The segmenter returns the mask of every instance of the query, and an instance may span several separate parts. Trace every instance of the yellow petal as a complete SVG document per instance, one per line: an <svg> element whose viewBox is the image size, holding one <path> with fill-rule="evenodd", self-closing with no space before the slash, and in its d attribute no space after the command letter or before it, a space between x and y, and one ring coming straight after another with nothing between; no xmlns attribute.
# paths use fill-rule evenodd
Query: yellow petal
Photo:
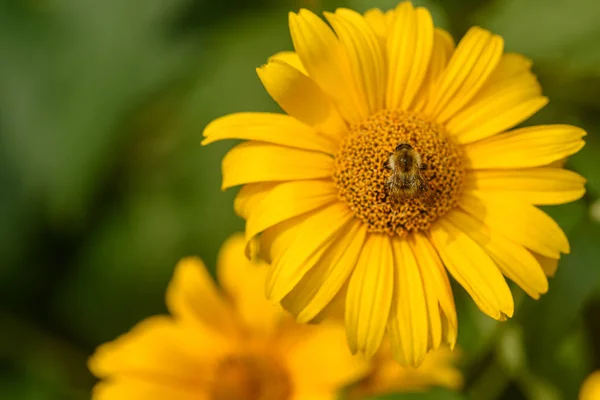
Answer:
<svg viewBox="0 0 600 400"><path fill-rule="evenodd" d="M364 15L365 19L377 36L382 44L385 43L387 32L386 19L384 13L380 9L374 8L373 9L367 10Z"/></svg>
<svg viewBox="0 0 600 400"><path fill-rule="evenodd" d="M548 290L548 281L540 265L529 251L522 246L513 242L493 229L489 229L484 224L465 212L458 209L448 213L446 217L458 228L464 232L482 247L496 262L502 273L507 277L513 281L533 298L537 299Z"/></svg>
<svg viewBox="0 0 600 400"><path fill-rule="evenodd" d="M258 234L268 228L275 225L280 222L316 209L336 201L338 192L334 184L329 180L308 180L306 181L299 181L285 182L278 185L269 192L266 196L262 197L260 203L255 204L253 209L249 211L246 227L246 241L250 241Z"/></svg>
<svg viewBox="0 0 600 400"><path fill-rule="evenodd" d="M533 167L542 166L575 153L585 145L581 138L587 134L581 128L567 125L546 125L523 128L511 131L504 134L491 137L465 146L465 152L469 162L467 166L472 169L488 169L499 168L504 169Z"/></svg>
<svg viewBox="0 0 600 400"><path fill-rule="evenodd" d="M208 330L198 330L179 324L171 318L164 316L153 316L139 323L129 332L120 336L116 340L104 344L98 347L88 362L89 369L96 376L100 378L108 378L134 376L150 381L159 377L165 385L188 387L196 387L203 382L201 376L210 374L212 368L211 364L215 362L233 347L216 332Z"/></svg>
<svg viewBox="0 0 600 400"><path fill-rule="evenodd" d="M470 143L497 134L513 127L526 120L542 108L548 103L548 98L540 95L527 86L508 85L496 93L477 100L454 117L447 125L448 131L455 137L457 142L461 144Z"/></svg>
<svg viewBox="0 0 600 400"><path fill-rule="evenodd" d="M261 182L259 183L255 183L244 185L237 194L234 201L234 210L237 215L245 219L248 219L250 213L256 206L260 204L265 197L269 194L272 189L281 184L280 182Z"/></svg>
<svg viewBox="0 0 600 400"><path fill-rule="evenodd" d="M345 317L348 343L352 353L363 352L368 359L378 350L384 335L389 316L394 286L394 261L390 242L388 237L384 234L369 234L363 248L354 271L350 279L347 294Z"/></svg>
<svg viewBox="0 0 600 400"><path fill-rule="evenodd" d="M428 350L429 329L426 298L419 266L410 246L406 240L395 238L391 240L394 259L394 292L388 325L388 331L395 359L403 365L418 367L422 362Z"/></svg>
<svg viewBox="0 0 600 400"><path fill-rule="evenodd" d="M495 319L502 320L513 315L514 305L511 293L502 275L495 264L480 246L452 224L445 220L440 220L430 231L431 239L446 267L459 284L461 284L473 299L481 311Z"/></svg>
<svg viewBox="0 0 600 400"><path fill-rule="evenodd" d="M325 251L352 219L353 215L346 205L341 203L335 203L303 217L304 220L296 230L293 238L280 256L273 259L271 268L267 277L266 292L269 298L274 301L281 301L298 283L302 278L318 261L323 255Z"/></svg>
<svg viewBox="0 0 600 400"><path fill-rule="evenodd" d="M281 308L275 303L268 301L264 293L265 282L268 266L260 262L252 262L245 257L244 252L246 242L242 234L236 234L227 239L223 244L219 252L217 263L217 274L219 282L232 299L239 318L252 332L259 332L263 334L271 334L283 315Z"/></svg>
<svg viewBox="0 0 600 400"><path fill-rule="evenodd" d="M579 400L595 400L600 398L600 370L596 370L587 377L584 381L581 387L579 395Z"/></svg>
<svg viewBox="0 0 600 400"><path fill-rule="evenodd" d="M551 277L555 275L558 265L559 260L547 257L541 255L536 253L532 253L533 255L541 266L546 276Z"/></svg>
<svg viewBox="0 0 600 400"><path fill-rule="evenodd" d="M416 233L409 236L409 243L416 259L420 270L427 298L430 331L432 346L435 350L441 345L442 341L453 348L456 343L458 328L455 304L452 291L445 268L435 249L426 237L420 233Z"/></svg>
<svg viewBox="0 0 600 400"><path fill-rule="evenodd" d="M315 211L309 212L308 215L302 215L288 219L272 227L265 230L259 237L259 254L261 258L270 264L276 259L279 259L291 244L295 238L298 229L306 219L320 211L315 209Z"/></svg>
<svg viewBox="0 0 600 400"><path fill-rule="evenodd" d="M499 170L475 170L467 172L464 187L466 191L472 190L493 196L498 195L509 196L517 200L538 205L547 205L560 204L576 200L582 197L585 192L585 178L575 172L559 168L527 168L529 169Z"/></svg>
<svg viewBox="0 0 600 400"><path fill-rule="evenodd" d="M349 62L351 72L362 101L367 112L363 117L370 115L383 108L383 101L385 82L385 69L383 53L379 39L361 14L348 9L337 9L335 14L325 13L327 19L335 31Z"/></svg>
<svg viewBox="0 0 600 400"><path fill-rule="evenodd" d="M407 368L393 359L388 341L384 340L382 347L374 362L375 366L374 370L369 377L350 389L349 398L354 399L373 398L368 395L391 393L425 392L433 387L445 387L451 389L460 389L463 381L461 373L456 364L461 355L459 350L453 351L447 347L443 347L435 351L428 353L423 362L418 368ZM436 398L435 394L432 398Z"/></svg>
<svg viewBox="0 0 600 400"><path fill-rule="evenodd" d="M426 114L436 119L440 123L445 123L476 95L494 70L500 60L503 50L503 42L502 38L478 27L472 27L460 42L450 60L447 67L440 77L434 96L430 100L425 110Z"/></svg>
<svg viewBox="0 0 600 400"><path fill-rule="evenodd" d="M179 400L210 400L208 391L204 387L195 389L181 386L176 383L169 385L155 378L142 379L135 377L126 377L106 382L102 382L94 386L91 398L93 400L137 399L152 400L162 400L166 399Z"/></svg>
<svg viewBox="0 0 600 400"><path fill-rule="evenodd" d="M337 106L346 121L360 123L366 116L366 110L361 107L358 94L351 78L351 74L347 59L337 38L327 24L310 11L303 9L297 14L289 13L289 26L295 50L309 75L321 88L327 94L336 101Z"/></svg>
<svg viewBox="0 0 600 400"><path fill-rule="evenodd" d="M470 143L502 132L524 121L548 103L548 99L541 95L541 88L534 74L530 72L531 63L526 59L510 54L504 54L498 65L478 94L463 109L448 121L446 127L459 143Z"/></svg>
<svg viewBox="0 0 600 400"><path fill-rule="evenodd" d="M305 323L314 319L333 299L347 281L356 264L359 255L362 250L366 235L366 227L360 221L353 221L347 230L340 235L325 252L323 256L305 275L292 291L283 299L282 303L286 309L296 316L298 322Z"/></svg>
<svg viewBox="0 0 600 400"><path fill-rule="evenodd" d="M434 30L432 18L428 10L422 7L415 9L410 2L403 2L397 7L394 21L390 29L387 43L388 65L388 78L386 98L386 108L391 109L407 110L411 105L426 75L431 57L434 39Z"/></svg>
<svg viewBox="0 0 600 400"><path fill-rule="evenodd" d="M203 134L205 138L201 144L205 145L219 140L232 139L253 140L301 149L322 152L333 155L338 150L335 141L317 132L312 128L287 115L267 113L236 113L219 118L211 122L205 129Z"/></svg>
<svg viewBox="0 0 600 400"><path fill-rule="evenodd" d="M166 303L169 310L177 319L197 325L204 326L226 334L235 335L236 327L231 308L224 300L201 260L195 257L189 257L181 260L176 266L173 278L169 284L166 294Z"/></svg>
<svg viewBox="0 0 600 400"><path fill-rule="evenodd" d="M338 113L334 104L312 79L292 66L278 59L272 59L269 63L256 70L265 88L270 95L281 107L288 114L307 125L312 126L317 130L326 134L333 139L329 141L336 144L346 131L346 124ZM278 134L290 134L291 132L282 131Z"/></svg>
<svg viewBox="0 0 600 400"><path fill-rule="evenodd" d="M282 354L294 388L298 392L295 398L304 400L325 399L323 392L328 391L333 400L339 389L365 376L369 368L369 364L359 357L353 357L349 351L344 336L344 330L341 324L325 322L315 326L303 326L302 335L293 335L288 342L284 339L278 347L280 354Z"/></svg>
<svg viewBox="0 0 600 400"><path fill-rule="evenodd" d="M343 322L345 314L345 305L347 293L348 284L349 280L344 283L344 284L338 292L333 298L318 315L313 318L310 322L317 324L327 320L332 321Z"/></svg>
<svg viewBox="0 0 600 400"><path fill-rule="evenodd" d="M551 258L558 259L561 253L569 253L569 243L563 231L553 219L533 205L515 200L510 196L502 196L498 195L492 196L481 194L467 193L460 199L460 207L482 222L492 230L496 230L500 233L514 242L543 255Z"/></svg>
<svg viewBox="0 0 600 400"><path fill-rule="evenodd" d="M422 111L431 97L433 99L436 95L437 85L439 79L446 67L454 51L455 45L453 38L447 31L439 28L435 28L431 56L426 76L416 96L413 108L416 111Z"/></svg>
<svg viewBox="0 0 600 400"><path fill-rule="evenodd" d="M504 81L517 75L529 72L532 66L532 61L520 54L516 53L504 53L498 65L490 76L483 90L488 90L493 91L502 86Z"/></svg>
<svg viewBox="0 0 600 400"><path fill-rule="evenodd" d="M290 65L299 71L308 76L308 73L304 67L297 53L293 51L282 51L277 53L269 58L269 61L274 60L279 60L284 62Z"/></svg>
<svg viewBox="0 0 600 400"><path fill-rule="evenodd" d="M249 183L273 181L279 181L313 179L331 177L333 169L333 160L330 156L320 153L286 147L259 142L246 142L232 148L222 161L223 178L222 189Z"/></svg>

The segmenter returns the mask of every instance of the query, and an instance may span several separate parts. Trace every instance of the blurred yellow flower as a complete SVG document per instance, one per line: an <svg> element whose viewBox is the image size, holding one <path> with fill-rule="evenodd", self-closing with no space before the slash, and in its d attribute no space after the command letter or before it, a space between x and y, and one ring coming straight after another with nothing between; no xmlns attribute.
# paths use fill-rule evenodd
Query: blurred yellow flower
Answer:
<svg viewBox="0 0 600 400"><path fill-rule="evenodd" d="M504 53L502 38L478 27L471 28L457 45L446 31L434 27L429 11L406 2L385 14L375 8L362 15L346 8L324 15L331 26L306 9L288 16L295 51L276 54L257 72L266 89L288 115L265 113L238 113L215 120L205 128L203 144L225 139L249 140L233 148L223 160L223 189L244 184L235 201L236 212L246 219L246 241L262 233L260 250L272 263L265 288L269 298L282 303L301 322L313 321L335 297L345 296L347 338L351 351L374 356L387 331L395 358L403 364L419 365L429 350L456 343L457 330L456 310L446 270L464 287L482 311L498 321L514 315L513 299L505 275L535 299L548 290L547 276L554 274L560 254L569 253L569 242L556 222L536 206L570 202L584 195L584 178L553 163L582 149L584 130L570 125L535 126L506 131L527 119L547 103L527 58L513 53Z"/></svg>
<svg viewBox="0 0 600 400"><path fill-rule="evenodd" d="M280 308L267 301L263 294L266 266L248 261L243 255L244 239L235 235L224 244L219 257L217 273L224 292L217 289L202 262L196 258L184 258L177 266L166 296L166 303L172 316L154 316L140 323L129 332L112 342L100 346L89 362L90 371L103 380L94 387L93 400L125 399L188 400L334 400L338 389L364 376L368 367L365 362L351 356L345 343L343 325L325 323L318 326L299 325Z"/></svg>
<svg viewBox="0 0 600 400"><path fill-rule="evenodd" d="M600 370L597 370L588 376L584 381L580 390L579 396L579 400L596 400L600 399Z"/></svg>
<svg viewBox="0 0 600 400"><path fill-rule="evenodd" d="M392 393L423 391L435 386L444 387L455 390L461 388L463 383L462 373L455 367L460 354L458 350L453 351L446 347L428 353L420 366L416 368L402 366L393 359L391 349L388 340L384 340L380 349L371 360L372 371L357 384L352 387L349 393L349 399L359 399Z"/></svg>

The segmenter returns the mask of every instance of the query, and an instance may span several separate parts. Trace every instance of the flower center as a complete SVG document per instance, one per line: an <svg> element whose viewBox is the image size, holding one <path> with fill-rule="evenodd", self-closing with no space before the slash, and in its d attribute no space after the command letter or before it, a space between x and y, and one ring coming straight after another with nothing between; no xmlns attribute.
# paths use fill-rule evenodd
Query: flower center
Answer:
<svg viewBox="0 0 600 400"><path fill-rule="evenodd" d="M278 361L266 355L242 355L236 354L221 360L217 367L214 381L211 387L211 400L286 400L292 397L292 387L288 374Z"/></svg>
<svg viewBox="0 0 600 400"><path fill-rule="evenodd" d="M461 150L448 136L443 127L418 115L400 111L385 110L372 115L364 123L352 125L335 159L335 168L333 179L339 191L339 198L346 202L360 220L367 224L368 231L404 236L412 232L428 230L431 224L455 206L464 175Z"/></svg>

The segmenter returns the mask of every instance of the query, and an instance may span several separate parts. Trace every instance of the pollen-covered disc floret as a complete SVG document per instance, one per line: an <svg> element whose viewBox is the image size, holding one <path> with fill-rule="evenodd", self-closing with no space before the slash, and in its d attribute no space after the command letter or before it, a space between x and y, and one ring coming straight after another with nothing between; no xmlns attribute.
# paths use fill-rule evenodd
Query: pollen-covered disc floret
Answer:
<svg viewBox="0 0 600 400"><path fill-rule="evenodd" d="M346 202L359 219L366 223L370 232L377 232L403 236L413 231L423 231L429 228L434 221L456 206L464 172L460 150L446 134L443 127L418 115L399 111L386 110L377 113L370 117L363 123L352 126L335 159L334 181L339 191L339 197ZM390 195L387 182L393 171L389 169L388 161L394 150L400 143L408 143L421 157L422 163L427 167L419 172L427 184L429 190L415 196L399 199Z"/></svg>

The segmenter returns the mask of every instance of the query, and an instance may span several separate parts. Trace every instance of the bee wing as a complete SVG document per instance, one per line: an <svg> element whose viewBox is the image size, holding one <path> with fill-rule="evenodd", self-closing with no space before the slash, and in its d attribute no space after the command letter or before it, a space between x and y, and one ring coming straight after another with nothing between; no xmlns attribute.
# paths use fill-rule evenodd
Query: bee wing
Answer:
<svg viewBox="0 0 600 400"><path fill-rule="evenodd" d="M432 190L431 189L425 178L423 176L421 172L419 170L417 174L418 178L418 185L420 190L424 192L428 192Z"/></svg>
<svg viewBox="0 0 600 400"><path fill-rule="evenodd" d="M429 204L433 203L434 199L435 192L433 191L427 181L423 176L419 170L418 175L418 186L422 196L422 198L425 202L425 203Z"/></svg>

